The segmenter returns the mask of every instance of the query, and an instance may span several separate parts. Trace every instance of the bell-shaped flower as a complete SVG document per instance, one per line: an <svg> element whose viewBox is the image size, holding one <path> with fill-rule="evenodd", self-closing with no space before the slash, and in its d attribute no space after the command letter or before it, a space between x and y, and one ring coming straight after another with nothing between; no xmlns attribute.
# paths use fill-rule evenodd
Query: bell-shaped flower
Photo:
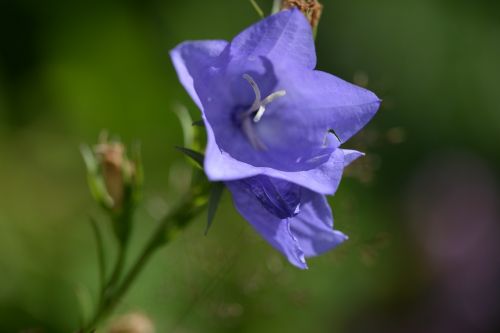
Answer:
<svg viewBox="0 0 500 333"><path fill-rule="evenodd" d="M324 72L316 70L316 55L311 27L301 11L293 9L282 11L259 22L243 31L230 42L217 40L184 42L171 51L171 56L180 81L202 112L208 140L205 155L204 170L211 181L225 181L232 193L238 210L270 243L286 255L291 262L300 267L306 267L302 257L318 254L328 247L325 242L336 244L346 237L332 230L333 220L324 196L334 194L339 184L344 166L362 154L338 148L358 131L375 115L381 101L371 92ZM262 198L278 194L287 204L271 204ZM298 248L292 249L282 245L285 237L294 240ZM314 240L314 233L326 240L322 243ZM331 231L327 236L321 233L327 229ZM297 206L289 205L288 199Z"/></svg>

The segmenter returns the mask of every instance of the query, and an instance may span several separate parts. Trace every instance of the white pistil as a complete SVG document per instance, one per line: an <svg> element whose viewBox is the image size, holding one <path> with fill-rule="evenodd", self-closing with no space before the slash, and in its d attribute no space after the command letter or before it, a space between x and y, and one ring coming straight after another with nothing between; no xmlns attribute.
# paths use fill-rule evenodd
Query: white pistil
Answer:
<svg viewBox="0 0 500 333"><path fill-rule="evenodd" d="M251 107L250 106L250 110L254 110L258 109L260 105L261 95L260 90L257 84L251 76L247 74L243 74L243 78L250 84L255 94L255 99Z"/></svg>
<svg viewBox="0 0 500 333"><path fill-rule="evenodd" d="M255 99L250 108L241 114L242 125L242 129L248 139L250 143L255 149L260 150L266 150L266 146L262 143L255 133L252 123L252 120L254 123L258 123L264 114L266 110L266 105L272 102L277 98L282 97L286 95L286 90L280 90L273 93L261 100L261 92L256 82L251 76L247 74L243 74L243 78L249 83L253 90L255 95ZM250 119L254 112L253 120Z"/></svg>
<svg viewBox="0 0 500 333"><path fill-rule="evenodd" d="M251 76L247 74L243 74L243 78L250 84L255 94L255 99L252 105L247 112L243 115L246 116L256 112L256 113L253 119L255 123L259 122L266 110L266 106L278 98L282 97L286 95L286 90L281 90L277 91L271 94L262 100L261 99L261 93L259 88L256 82Z"/></svg>

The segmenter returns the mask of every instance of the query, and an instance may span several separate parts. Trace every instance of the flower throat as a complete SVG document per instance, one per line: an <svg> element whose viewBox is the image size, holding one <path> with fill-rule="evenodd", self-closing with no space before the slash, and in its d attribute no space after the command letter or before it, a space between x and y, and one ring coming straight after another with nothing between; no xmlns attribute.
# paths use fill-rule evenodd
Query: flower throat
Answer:
<svg viewBox="0 0 500 333"><path fill-rule="evenodd" d="M280 90L272 93L263 99L262 98L261 92L255 80L249 74L243 74L243 78L249 83L253 90L255 95L254 101L248 109L241 114L241 124L243 132L253 147L258 150L266 150L266 146L259 139L256 134L252 123L258 123L262 118L266 110L266 106L278 98L285 96L286 94L286 90Z"/></svg>

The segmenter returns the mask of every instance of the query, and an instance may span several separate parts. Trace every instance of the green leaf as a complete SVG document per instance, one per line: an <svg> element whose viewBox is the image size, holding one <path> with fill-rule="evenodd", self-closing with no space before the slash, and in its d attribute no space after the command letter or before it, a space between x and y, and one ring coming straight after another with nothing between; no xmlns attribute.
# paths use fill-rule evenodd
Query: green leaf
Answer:
<svg viewBox="0 0 500 333"><path fill-rule="evenodd" d="M176 146L175 148L193 160L196 164L202 168L203 168L204 162L204 155L200 153L195 151L188 148Z"/></svg>
<svg viewBox="0 0 500 333"><path fill-rule="evenodd" d="M195 134L193 129L192 126L193 121L190 115L188 110L185 106L181 105L177 105L174 110L174 111L180 122L183 131L184 141L184 145L187 146L192 146L194 142Z"/></svg>
<svg viewBox="0 0 500 333"><path fill-rule="evenodd" d="M220 182L214 182L211 187L210 192L208 204L207 223L207 225L205 231L205 235L207 235L208 231L212 224L214 218L221 198L223 193L224 187L224 183Z"/></svg>
<svg viewBox="0 0 500 333"><path fill-rule="evenodd" d="M88 172L92 174L94 174L98 172L98 163L96 160L91 148L87 145L83 143L80 147L81 154Z"/></svg>

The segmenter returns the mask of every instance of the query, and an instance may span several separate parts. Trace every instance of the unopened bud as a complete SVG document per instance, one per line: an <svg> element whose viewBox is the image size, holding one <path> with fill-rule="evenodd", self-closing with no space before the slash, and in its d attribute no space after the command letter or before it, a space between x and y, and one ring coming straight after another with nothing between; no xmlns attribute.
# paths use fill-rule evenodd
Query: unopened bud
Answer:
<svg viewBox="0 0 500 333"><path fill-rule="evenodd" d="M131 159L127 154L126 147L119 141L108 141L107 134L102 134L98 144L91 149L87 146L82 146L82 152L87 168L90 188L95 198L102 206L116 214L121 213L125 205L133 205L142 182L142 177L139 152L136 148Z"/></svg>
<svg viewBox="0 0 500 333"><path fill-rule="evenodd" d="M298 8L306 17L310 23L314 31L316 30L320 20L323 7L317 0L283 0L281 5L281 9Z"/></svg>
<svg viewBox="0 0 500 333"><path fill-rule="evenodd" d="M125 146L120 142L106 142L98 145L93 149L100 164L103 178L108 193L112 200L112 210L117 211L123 207L124 200L125 185L125 179L131 180L134 178L135 170L134 164L127 158Z"/></svg>
<svg viewBox="0 0 500 333"><path fill-rule="evenodd" d="M133 313L121 317L112 323L110 329L109 327L108 333L154 333L155 331L153 324L149 318L142 314L137 313Z"/></svg>

